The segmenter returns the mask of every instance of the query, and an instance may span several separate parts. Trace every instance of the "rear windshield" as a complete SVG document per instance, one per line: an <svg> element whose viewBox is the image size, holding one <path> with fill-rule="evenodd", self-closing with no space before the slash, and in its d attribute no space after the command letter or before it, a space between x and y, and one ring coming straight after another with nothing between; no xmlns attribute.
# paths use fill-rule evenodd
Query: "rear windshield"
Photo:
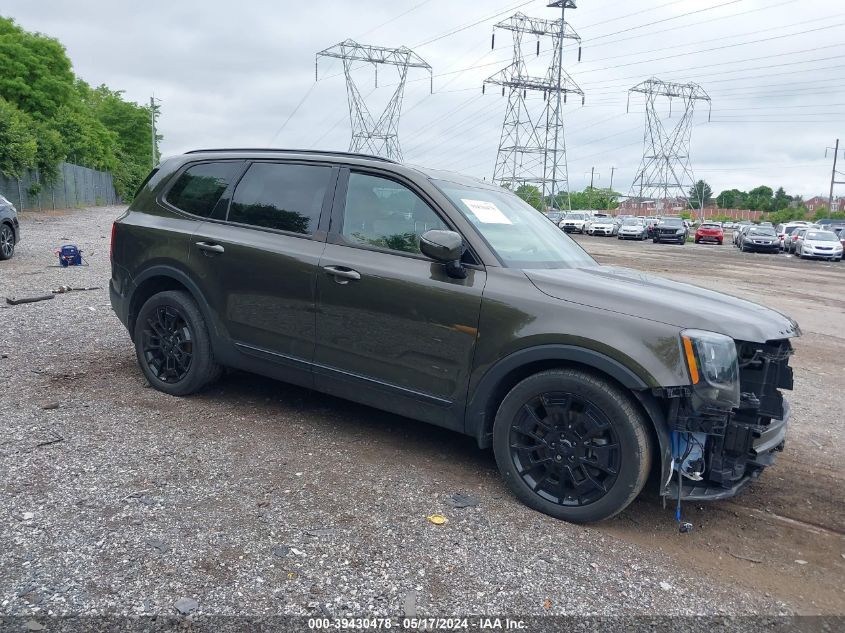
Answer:
<svg viewBox="0 0 845 633"><path fill-rule="evenodd" d="M714 224L704 224L699 228L706 229L718 229L722 228L718 225Z"/></svg>
<svg viewBox="0 0 845 633"><path fill-rule="evenodd" d="M767 235L774 236L775 232L773 228L763 226L765 227L754 227L749 229L748 231L750 234L761 235Z"/></svg>

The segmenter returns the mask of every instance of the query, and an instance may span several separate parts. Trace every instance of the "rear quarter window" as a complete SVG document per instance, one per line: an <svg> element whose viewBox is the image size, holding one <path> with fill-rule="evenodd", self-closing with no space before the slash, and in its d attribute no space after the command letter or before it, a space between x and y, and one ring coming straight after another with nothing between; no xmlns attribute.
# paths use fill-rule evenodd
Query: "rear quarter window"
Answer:
<svg viewBox="0 0 845 633"><path fill-rule="evenodd" d="M202 217L210 217L215 206L240 170L243 162L237 161L223 161L196 164L181 173L166 195L167 202L173 206L187 213Z"/></svg>

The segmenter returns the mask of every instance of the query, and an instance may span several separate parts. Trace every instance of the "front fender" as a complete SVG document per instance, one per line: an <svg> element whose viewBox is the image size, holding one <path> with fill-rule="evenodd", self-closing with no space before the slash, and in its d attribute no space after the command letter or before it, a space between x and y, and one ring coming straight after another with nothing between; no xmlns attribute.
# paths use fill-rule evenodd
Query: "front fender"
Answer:
<svg viewBox="0 0 845 633"><path fill-rule="evenodd" d="M503 391L534 371L525 368L535 368L539 370L553 363L573 363L591 368L609 376L634 392L647 390L653 379L649 376L641 376L615 359L594 350L572 345L551 344L531 347L514 352L500 360L488 369L469 398L465 416L465 433L476 438L480 447L485 448L491 446L492 436L492 428L498 402L504 397Z"/></svg>

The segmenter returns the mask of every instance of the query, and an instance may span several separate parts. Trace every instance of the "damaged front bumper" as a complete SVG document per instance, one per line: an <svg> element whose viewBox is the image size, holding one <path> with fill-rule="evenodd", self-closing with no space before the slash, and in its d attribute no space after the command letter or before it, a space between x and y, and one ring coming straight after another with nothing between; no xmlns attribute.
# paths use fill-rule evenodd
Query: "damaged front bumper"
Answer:
<svg viewBox="0 0 845 633"><path fill-rule="evenodd" d="M793 373L787 362L793 350L788 339L760 344L737 342L740 365L740 405L732 410L704 407L693 411L690 391L680 388L663 394L668 397L667 423L674 437L693 435L704 438L703 465L700 480L694 480L686 476L681 477L680 498L691 501L724 499L734 496L741 491L774 461L776 453L783 450L790 417L789 403L782 396L780 389L793 389ZM679 455L671 455L672 466L665 468L661 494L673 498L679 497L677 471Z"/></svg>

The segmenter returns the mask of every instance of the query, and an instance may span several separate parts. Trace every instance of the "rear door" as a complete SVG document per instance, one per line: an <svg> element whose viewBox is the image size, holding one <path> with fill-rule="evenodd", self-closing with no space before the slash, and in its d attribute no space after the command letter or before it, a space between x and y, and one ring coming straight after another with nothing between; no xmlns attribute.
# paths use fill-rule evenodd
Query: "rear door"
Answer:
<svg viewBox="0 0 845 633"><path fill-rule="evenodd" d="M214 218L202 224L193 236L190 263L203 293L227 335L234 358L228 361L237 366L246 366L237 356L248 357L277 368L271 375L300 384L311 385L310 363L313 359L315 339L315 298L316 268L325 245L325 230L320 230L321 216L327 224L338 171L332 165L278 161L257 161L250 164L234 188L221 203L226 206L219 219Z"/></svg>
<svg viewBox="0 0 845 633"><path fill-rule="evenodd" d="M437 210L435 202L413 184L390 175L354 170L341 174L328 241L317 276L318 299L315 380L316 388L353 400L440 425L462 429L463 410L476 336L486 272L469 253L465 255L468 275L464 280L447 276L444 266L428 259L419 252L419 236L429 229L452 229L445 216Z"/></svg>

